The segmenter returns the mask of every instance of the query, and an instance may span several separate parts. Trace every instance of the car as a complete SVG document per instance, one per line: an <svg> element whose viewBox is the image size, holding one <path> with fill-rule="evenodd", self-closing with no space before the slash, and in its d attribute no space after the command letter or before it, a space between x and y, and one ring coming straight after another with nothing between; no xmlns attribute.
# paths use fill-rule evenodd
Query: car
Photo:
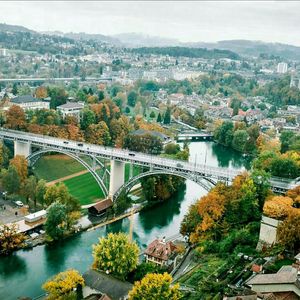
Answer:
<svg viewBox="0 0 300 300"><path fill-rule="evenodd" d="M176 167L177 166L179 168L183 168L183 165L181 163L177 163Z"/></svg>
<svg viewBox="0 0 300 300"><path fill-rule="evenodd" d="M66 141L63 141L64 144L68 144L70 142Z"/></svg>
<svg viewBox="0 0 300 300"><path fill-rule="evenodd" d="M135 153L129 153L129 156L135 156Z"/></svg>
<svg viewBox="0 0 300 300"><path fill-rule="evenodd" d="M22 207L25 205L20 201L19 200L14 202L18 207Z"/></svg>
<svg viewBox="0 0 300 300"><path fill-rule="evenodd" d="M77 145L82 147L83 145L83 143L78 143Z"/></svg>

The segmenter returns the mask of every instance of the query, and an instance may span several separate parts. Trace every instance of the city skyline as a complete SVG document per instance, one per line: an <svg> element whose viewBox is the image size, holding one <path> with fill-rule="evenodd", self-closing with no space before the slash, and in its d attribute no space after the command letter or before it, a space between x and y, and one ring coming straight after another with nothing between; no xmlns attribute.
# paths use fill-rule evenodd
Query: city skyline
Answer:
<svg viewBox="0 0 300 300"><path fill-rule="evenodd" d="M114 35L134 32L152 36L175 39L184 42L214 42L222 40L242 39L249 40L258 40L266 42L276 42L300 46L298 21L300 17L300 3L291 1L287 2L281 1L245 1L241 2L229 1L219 2L215 1L203 2L176 2L162 1L158 2L128 1L100 2L49 1L45 2L37 1L19 1L7 2L1 1L1 8L2 14L0 22L8 24L24 26L32 30L41 31L84 32L93 34Z"/></svg>

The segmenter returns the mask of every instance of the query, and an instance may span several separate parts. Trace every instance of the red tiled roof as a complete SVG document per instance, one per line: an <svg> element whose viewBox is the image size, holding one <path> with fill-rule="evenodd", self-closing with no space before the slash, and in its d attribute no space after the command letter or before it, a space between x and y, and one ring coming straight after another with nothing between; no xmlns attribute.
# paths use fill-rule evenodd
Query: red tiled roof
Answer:
<svg viewBox="0 0 300 300"><path fill-rule="evenodd" d="M99 213L100 212L112 206L112 200L110 199L107 199L103 200L99 202L98 202L93 206L92 207L96 209Z"/></svg>
<svg viewBox="0 0 300 300"><path fill-rule="evenodd" d="M170 256L176 249L176 247L171 241L167 242L163 242L162 240L157 239L152 242L151 242L147 248L144 253L150 256L163 260L167 261Z"/></svg>

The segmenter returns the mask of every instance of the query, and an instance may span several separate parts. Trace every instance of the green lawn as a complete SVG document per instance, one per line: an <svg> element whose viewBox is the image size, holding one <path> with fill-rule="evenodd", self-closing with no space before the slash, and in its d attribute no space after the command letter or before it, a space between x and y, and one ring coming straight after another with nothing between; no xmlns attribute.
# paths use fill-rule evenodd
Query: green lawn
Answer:
<svg viewBox="0 0 300 300"><path fill-rule="evenodd" d="M92 203L98 200L99 199L103 199L104 195L102 191L93 177L90 173L87 173L82 175L63 181L63 183L68 187L69 191L74 197L78 198L82 206L83 205L84 205Z"/></svg>
<svg viewBox="0 0 300 300"><path fill-rule="evenodd" d="M47 181L52 181L81 171L85 169L82 165L75 160L65 155L48 155L40 158L36 163L33 170L36 176L39 178L45 179Z"/></svg>

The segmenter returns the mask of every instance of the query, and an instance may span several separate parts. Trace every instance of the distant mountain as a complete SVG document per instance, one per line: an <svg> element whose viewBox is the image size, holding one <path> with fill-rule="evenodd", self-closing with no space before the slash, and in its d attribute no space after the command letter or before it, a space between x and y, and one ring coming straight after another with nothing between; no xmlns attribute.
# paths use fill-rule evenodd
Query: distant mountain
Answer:
<svg viewBox="0 0 300 300"><path fill-rule="evenodd" d="M268 43L260 41L242 40L225 40L223 41L219 41L215 43L207 43L203 42L191 43L186 43L186 46L193 47L202 47L210 49L214 49L214 48L234 51L241 55L248 56L258 56L261 54L266 54L270 56L279 56L284 59L300 60L300 47L285 44L277 43Z"/></svg>
<svg viewBox="0 0 300 300"><path fill-rule="evenodd" d="M68 32L70 33L64 33L60 31L44 31L46 32L41 32L44 34L58 36L65 37L76 40L93 40L101 42L109 43L115 45L121 45L121 42L117 39L113 37L100 34L90 34L82 32L78 33Z"/></svg>
<svg viewBox="0 0 300 300"><path fill-rule="evenodd" d="M17 25L11 25L3 23L0 23L0 31L7 32L5 31L12 32L28 32L33 33L36 32L25 27Z"/></svg>
<svg viewBox="0 0 300 300"><path fill-rule="evenodd" d="M159 37L157 36L152 36L139 33L121 33L123 34L119 34L112 36L118 39L124 46L131 47L159 47L174 46L178 46L182 44L181 42L175 39Z"/></svg>

